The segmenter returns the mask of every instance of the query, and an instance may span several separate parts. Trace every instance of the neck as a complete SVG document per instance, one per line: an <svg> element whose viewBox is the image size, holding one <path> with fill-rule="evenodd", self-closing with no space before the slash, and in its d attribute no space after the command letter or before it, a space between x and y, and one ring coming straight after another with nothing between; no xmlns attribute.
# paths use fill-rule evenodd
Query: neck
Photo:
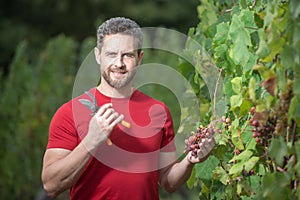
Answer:
<svg viewBox="0 0 300 200"><path fill-rule="evenodd" d="M128 98L132 95L133 91L133 89L130 85L119 89L114 88L102 82L98 85L97 89L106 96L113 98Z"/></svg>

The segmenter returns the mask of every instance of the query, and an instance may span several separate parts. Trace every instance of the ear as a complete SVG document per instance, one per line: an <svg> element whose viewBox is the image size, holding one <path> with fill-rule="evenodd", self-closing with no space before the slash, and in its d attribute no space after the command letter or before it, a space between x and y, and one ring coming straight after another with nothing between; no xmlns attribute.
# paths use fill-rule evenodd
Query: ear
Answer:
<svg viewBox="0 0 300 200"><path fill-rule="evenodd" d="M96 46L94 49L94 53L96 61L100 66L100 51Z"/></svg>
<svg viewBox="0 0 300 200"><path fill-rule="evenodd" d="M144 52L142 50L138 56L138 65L141 65L142 61L142 56L143 58Z"/></svg>

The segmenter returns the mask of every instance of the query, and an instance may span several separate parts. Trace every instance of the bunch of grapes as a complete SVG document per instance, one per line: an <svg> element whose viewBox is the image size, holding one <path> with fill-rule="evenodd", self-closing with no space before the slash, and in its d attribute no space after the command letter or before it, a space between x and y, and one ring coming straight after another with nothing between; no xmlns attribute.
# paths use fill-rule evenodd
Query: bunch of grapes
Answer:
<svg viewBox="0 0 300 200"><path fill-rule="evenodd" d="M225 123L225 129L229 130L228 129L230 128L231 124L231 119L229 117L223 116L222 115L221 121L224 125Z"/></svg>
<svg viewBox="0 0 300 200"><path fill-rule="evenodd" d="M222 133L222 129L217 127L218 122L224 123L223 124L224 126L227 130L230 126L230 118L226 118L224 115L221 119L222 120L215 121L207 126L208 127L203 127L205 126L201 125L198 127L196 132L192 132L191 136L190 136L186 139L185 140L185 152L191 151L192 153L190 154L196 158L198 157L198 153L201 148L203 140L211 137L212 134L217 133L221 134Z"/></svg>
<svg viewBox="0 0 300 200"><path fill-rule="evenodd" d="M268 118L266 121L262 120L256 119L255 114L255 107L252 107L250 111L250 112L252 115L252 117L250 119L250 123L252 126L252 135L254 139L255 137L256 143L257 143L263 146L267 146L269 142L269 141L272 137L275 130L275 122L272 118Z"/></svg>
<svg viewBox="0 0 300 200"><path fill-rule="evenodd" d="M203 126L199 126L201 127L197 128L197 132L192 132L192 134L189 138L185 140L185 152L189 151L193 152L190 154L196 158L198 157L198 150L200 150L202 139L203 139L207 138L210 133L208 128L204 128Z"/></svg>
<svg viewBox="0 0 300 200"><path fill-rule="evenodd" d="M254 169L251 169L248 173L245 169L242 171L244 176L249 176L254 175L255 171Z"/></svg>
<svg viewBox="0 0 300 200"><path fill-rule="evenodd" d="M283 135L286 129L287 126L288 128L288 112L291 100L293 96L293 82L289 81L286 87L285 91L280 91L278 95L278 99L279 97L277 104L274 109L274 113L278 116L276 119L276 124L275 131L276 135Z"/></svg>

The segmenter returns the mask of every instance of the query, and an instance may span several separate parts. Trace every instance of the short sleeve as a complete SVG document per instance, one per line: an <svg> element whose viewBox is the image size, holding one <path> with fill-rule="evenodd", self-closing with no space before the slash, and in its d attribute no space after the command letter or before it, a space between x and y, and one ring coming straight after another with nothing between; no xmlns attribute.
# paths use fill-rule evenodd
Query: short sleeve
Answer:
<svg viewBox="0 0 300 200"><path fill-rule="evenodd" d="M161 151L165 152L169 152L176 151L176 147L174 142L175 136L174 131L174 127L173 122L169 109L164 105L167 115L167 117L166 121L164 125L164 129L162 141L161 147Z"/></svg>
<svg viewBox="0 0 300 200"><path fill-rule="evenodd" d="M57 110L52 119L50 123L48 141L47 149L52 148L61 148L69 150L72 150L77 146L78 142L78 137L73 118L72 110L72 106L71 102L67 102L69 103L64 104Z"/></svg>

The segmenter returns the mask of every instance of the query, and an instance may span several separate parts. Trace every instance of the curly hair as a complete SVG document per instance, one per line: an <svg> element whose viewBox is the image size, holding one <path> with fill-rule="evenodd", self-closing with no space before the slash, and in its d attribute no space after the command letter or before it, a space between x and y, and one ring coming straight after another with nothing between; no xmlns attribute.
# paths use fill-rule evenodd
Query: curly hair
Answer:
<svg viewBox="0 0 300 200"><path fill-rule="evenodd" d="M110 19L106 21L101 25L99 27L97 31L97 47L101 52L101 49L103 45L103 40L106 35L121 33L120 34L130 35L136 38L137 40L138 49L138 53L141 51L143 39L141 30L139 25L134 21L130 19L122 17L116 17Z"/></svg>

